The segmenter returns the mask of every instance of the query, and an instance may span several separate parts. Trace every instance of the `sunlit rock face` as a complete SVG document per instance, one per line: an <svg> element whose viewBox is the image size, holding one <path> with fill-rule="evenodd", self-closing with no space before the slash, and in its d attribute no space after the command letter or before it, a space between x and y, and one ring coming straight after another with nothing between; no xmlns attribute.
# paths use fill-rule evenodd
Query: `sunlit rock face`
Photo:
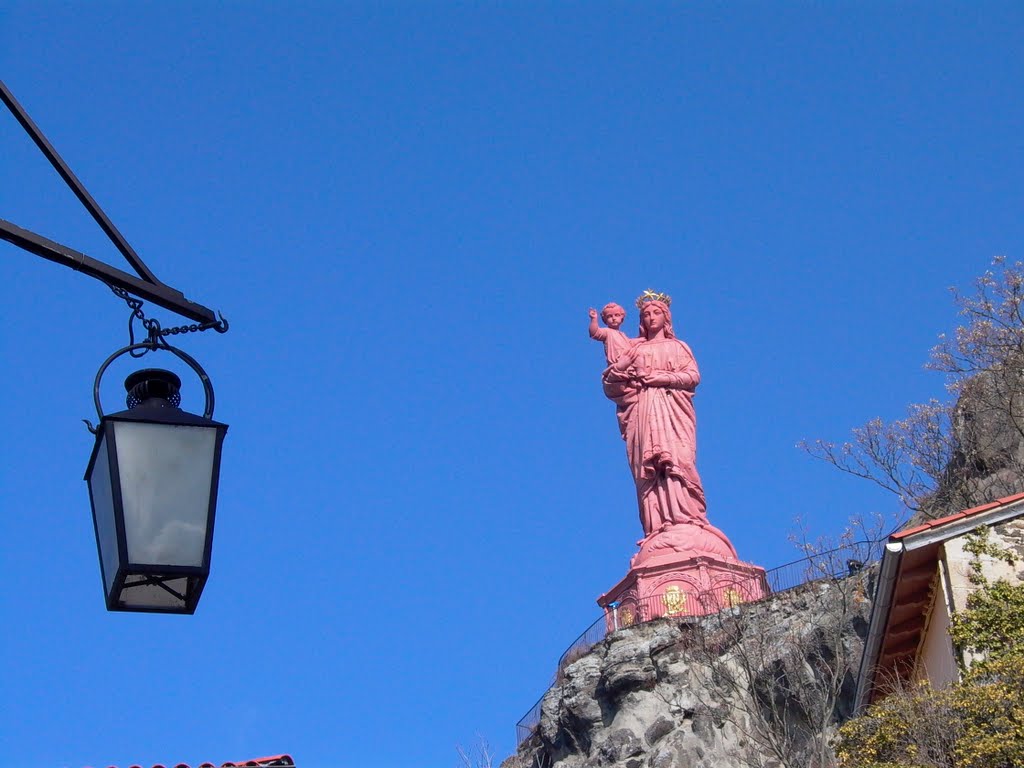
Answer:
<svg viewBox="0 0 1024 768"><path fill-rule="evenodd" d="M953 428L960 450L955 460L966 463L978 483L967 506L989 502L994 498L1010 495L1024 490L1024 477L1020 474L1024 464L1024 435L1021 430L1024 425L1024 378L1019 367L1012 365L1011 370L987 373L975 378L965 389L954 411Z"/></svg>
<svg viewBox="0 0 1024 768"><path fill-rule="evenodd" d="M855 679L870 607L873 571L849 579L820 581L757 603L699 619L660 619L614 632L584 655L564 666L542 703L540 720L531 737L504 763L504 768L731 768L782 764L766 751L760 732L768 721L787 722L790 750L813 749L815 730L826 737L852 712ZM831 677L837 670L829 711L815 719L813 690L824 674Z"/></svg>
<svg viewBox="0 0 1024 768"><path fill-rule="evenodd" d="M916 525L931 519L937 519L1017 493L1024 492L1024 364L1008 363L1002 367L978 374L965 384L951 415L951 439L956 447L935 492L923 501L921 511L914 515L908 525Z"/></svg>

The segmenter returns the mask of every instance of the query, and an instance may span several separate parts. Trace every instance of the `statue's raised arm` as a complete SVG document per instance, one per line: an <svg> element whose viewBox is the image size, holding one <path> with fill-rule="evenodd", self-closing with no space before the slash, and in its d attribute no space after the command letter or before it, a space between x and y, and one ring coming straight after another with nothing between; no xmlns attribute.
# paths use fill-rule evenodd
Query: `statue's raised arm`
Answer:
<svg viewBox="0 0 1024 768"><path fill-rule="evenodd" d="M600 315L605 324L603 328L599 326L597 321L598 315L597 310L592 308L587 311L590 319L588 328L590 337L603 343L608 364L612 364L630 345L632 341L620 329L626 315L625 310L616 303L612 302L605 305L602 309Z"/></svg>

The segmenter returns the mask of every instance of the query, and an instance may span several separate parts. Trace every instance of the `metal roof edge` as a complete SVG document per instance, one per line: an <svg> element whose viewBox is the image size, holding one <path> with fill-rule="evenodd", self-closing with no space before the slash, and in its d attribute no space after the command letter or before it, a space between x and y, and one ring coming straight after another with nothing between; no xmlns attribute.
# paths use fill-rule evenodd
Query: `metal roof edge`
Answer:
<svg viewBox="0 0 1024 768"><path fill-rule="evenodd" d="M889 616L899 563L905 550L903 542L890 540L886 544L879 573L879 580L871 613L871 618L858 673L854 705L854 716L860 715L866 707L871 685L870 678L874 669Z"/></svg>
<svg viewBox="0 0 1024 768"><path fill-rule="evenodd" d="M991 526L1024 514L1024 498L1019 498L1014 501L978 511L972 514L963 515L946 523L904 536L897 540L902 541L907 551L913 550L959 536L983 525Z"/></svg>

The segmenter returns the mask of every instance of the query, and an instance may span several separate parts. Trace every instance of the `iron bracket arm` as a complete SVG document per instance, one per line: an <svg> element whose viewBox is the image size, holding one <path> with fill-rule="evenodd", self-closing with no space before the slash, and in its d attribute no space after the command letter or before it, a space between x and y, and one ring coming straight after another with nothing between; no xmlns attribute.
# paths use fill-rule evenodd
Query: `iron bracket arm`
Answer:
<svg viewBox="0 0 1024 768"><path fill-rule="evenodd" d="M212 310L190 301L180 292L160 282L150 282L115 268L75 250L6 221L0 218L0 239L5 240L20 248L43 258L96 278L109 285L119 287L141 298L199 323L216 322L218 318Z"/></svg>
<svg viewBox="0 0 1024 768"><path fill-rule="evenodd" d="M217 322L217 315L208 308L190 301L180 292L165 284L156 277L110 220L18 102L4 83L0 80L0 99L8 109L104 232L136 272L137 277L92 258L82 253L4 220L0 218L0 239L46 259L84 273L194 321L202 323Z"/></svg>

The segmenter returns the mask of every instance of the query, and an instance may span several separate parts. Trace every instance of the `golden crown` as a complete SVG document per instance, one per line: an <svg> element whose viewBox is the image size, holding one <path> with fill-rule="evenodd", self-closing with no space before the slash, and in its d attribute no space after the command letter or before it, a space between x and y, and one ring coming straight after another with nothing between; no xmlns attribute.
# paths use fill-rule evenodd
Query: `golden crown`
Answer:
<svg viewBox="0 0 1024 768"><path fill-rule="evenodd" d="M646 289L636 300L636 307L641 310L647 302L654 301L661 301L667 306L671 306L671 297L667 294L654 291L650 289Z"/></svg>

